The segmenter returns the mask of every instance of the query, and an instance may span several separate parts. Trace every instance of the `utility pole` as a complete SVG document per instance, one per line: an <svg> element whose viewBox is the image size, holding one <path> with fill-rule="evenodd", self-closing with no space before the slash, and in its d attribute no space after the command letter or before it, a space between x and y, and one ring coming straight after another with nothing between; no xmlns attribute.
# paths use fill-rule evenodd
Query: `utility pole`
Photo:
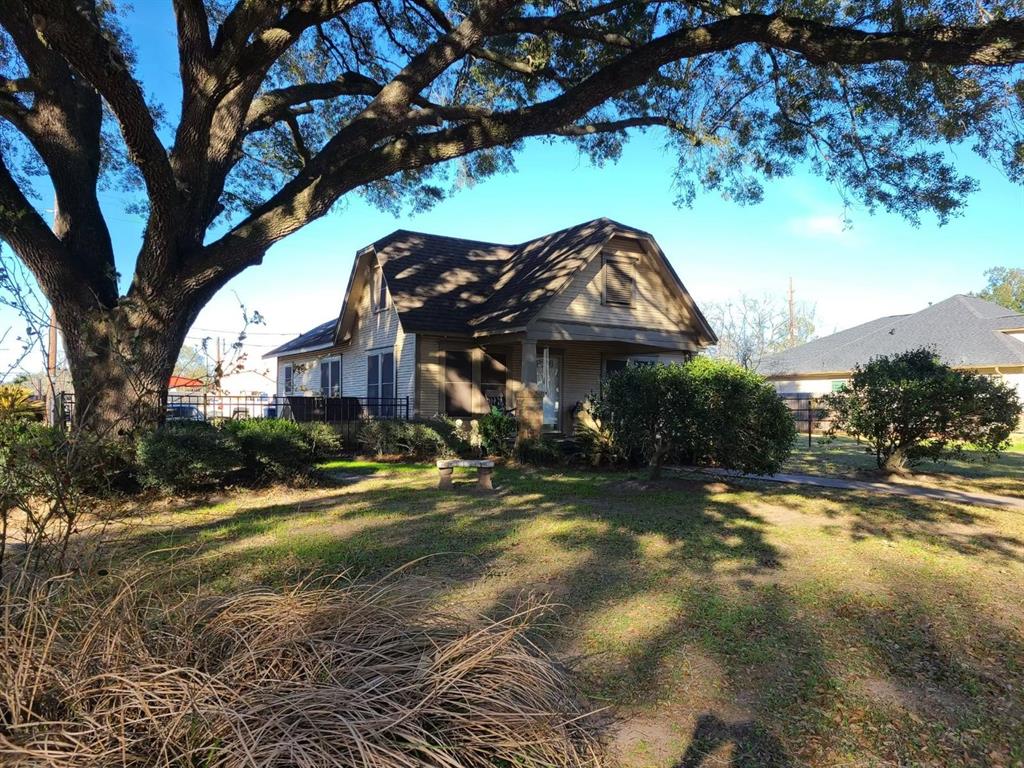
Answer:
<svg viewBox="0 0 1024 768"><path fill-rule="evenodd" d="M795 305L793 279L791 275L789 279L788 302L788 338L790 347L795 346L796 342L796 328Z"/></svg>

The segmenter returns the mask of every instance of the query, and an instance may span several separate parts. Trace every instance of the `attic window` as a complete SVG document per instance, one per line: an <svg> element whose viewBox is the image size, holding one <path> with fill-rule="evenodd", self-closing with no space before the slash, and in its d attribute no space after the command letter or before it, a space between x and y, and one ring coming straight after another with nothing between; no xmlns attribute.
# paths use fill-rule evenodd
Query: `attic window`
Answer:
<svg viewBox="0 0 1024 768"><path fill-rule="evenodd" d="M381 266L376 266L373 271L372 288L371 299L374 311L379 312L388 308L388 293Z"/></svg>
<svg viewBox="0 0 1024 768"><path fill-rule="evenodd" d="M634 266L632 261L621 259L606 259L604 265L604 304L630 306L633 302L634 284Z"/></svg>

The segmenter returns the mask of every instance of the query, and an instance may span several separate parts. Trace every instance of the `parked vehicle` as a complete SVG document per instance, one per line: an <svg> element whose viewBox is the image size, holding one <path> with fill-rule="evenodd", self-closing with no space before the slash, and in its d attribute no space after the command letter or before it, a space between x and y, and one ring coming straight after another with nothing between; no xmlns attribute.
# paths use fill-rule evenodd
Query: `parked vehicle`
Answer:
<svg viewBox="0 0 1024 768"><path fill-rule="evenodd" d="M198 407L193 405L179 404L171 404L166 407L165 416L165 421L206 421L205 417Z"/></svg>

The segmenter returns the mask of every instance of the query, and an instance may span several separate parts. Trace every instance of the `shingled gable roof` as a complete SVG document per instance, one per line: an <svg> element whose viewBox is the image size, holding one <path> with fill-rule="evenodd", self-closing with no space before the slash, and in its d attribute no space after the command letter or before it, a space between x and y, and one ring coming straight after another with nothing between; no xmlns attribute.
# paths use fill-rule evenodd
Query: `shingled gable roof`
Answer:
<svg viewBox="0 0 1024 768"><path fill-rule="evenodd" d="M1024 328L1024 317L992 302L965 295L955 295L916 313L884 317L765 358L759 368L760 373L774 377L799 376L826 373L845 373L877 356L893 354L921 347L932 348L944 362L955 367L1024 366L1024 343L1002 332L1008 329Z"/></svg>
<svg viewBox="0 0 1024 768"><path fill-rule="evenodd" d="M341 336L347 315L353 316L355 307L348 307L348 295L358 295L362 287L360 276L366 261L375 256L383 268L388 289L405 331L467 335L519 330L612 238L618 235L637 237L655 243L652 235L603 217L517 244L502 244L397 230L360 251L354 264L342 313L337 322L335 338ZM268 358L297 351L298 338L266 354ZM717 340L698 307L691 306L710 343ZM682 295L689 295L659 248L658 253Z"/></svg>

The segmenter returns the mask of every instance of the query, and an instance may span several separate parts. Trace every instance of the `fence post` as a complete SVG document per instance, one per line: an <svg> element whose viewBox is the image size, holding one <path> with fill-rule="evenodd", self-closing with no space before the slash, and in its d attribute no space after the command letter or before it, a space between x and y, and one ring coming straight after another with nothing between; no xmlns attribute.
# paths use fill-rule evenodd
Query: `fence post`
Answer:
<svg viewBox="0 0 1024 768"><path fill-rule="evenodd" d="M808 398L807 431L808 449L811 449L812 445L812 428L813 406L813 395Z"/></svg>

